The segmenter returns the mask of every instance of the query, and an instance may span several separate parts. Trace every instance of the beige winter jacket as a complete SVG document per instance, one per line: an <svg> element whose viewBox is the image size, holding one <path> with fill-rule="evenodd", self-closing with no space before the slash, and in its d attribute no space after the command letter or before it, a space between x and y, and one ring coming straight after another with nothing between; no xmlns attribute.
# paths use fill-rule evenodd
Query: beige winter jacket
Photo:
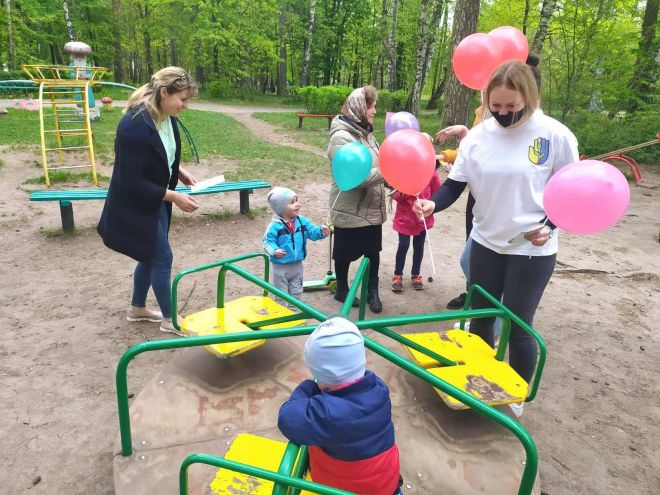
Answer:
<svg viewBox="0 0 660 495"><path fill-rule="evenodd" d="M386 220L386 196L383 178L379 170L378 161L378 152L379 146L373 134L365 130L359 129L337 117L332 121L330 133L330 141L328 146L327 155L331 163L336 152L343 145L352 142L361 142L369 149L373 160L371 172L367 179L357 187L348 191L340 192L333 178L330 194L330 206L335 205L330 214L334 225L341 228L353 228L383 224Z"/></svg>

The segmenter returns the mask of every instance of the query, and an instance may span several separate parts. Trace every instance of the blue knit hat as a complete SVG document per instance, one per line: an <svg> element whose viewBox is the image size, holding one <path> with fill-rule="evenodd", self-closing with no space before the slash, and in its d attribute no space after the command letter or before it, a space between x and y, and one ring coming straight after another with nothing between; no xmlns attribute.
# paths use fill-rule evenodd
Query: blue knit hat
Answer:
<svg viewBox="0 0 660 495"><path fill-rule="evenodd" d="M333 386L349 383L363 377L365 373L366 361L363 337L355 324L346 319L339 317L335 317L320 324L309 337L305 345L304 354L305 360L310 370L320 383Z"/></svg>
<svg viewBox="0 0 660 495"><path fill-rule="evenodd" d="M267 196L267 200L272 210L277 214L281 216L284 213L285 209L292 197L296 196L296 193L292 190L288 188L276 186L270 190Z"/></svg>

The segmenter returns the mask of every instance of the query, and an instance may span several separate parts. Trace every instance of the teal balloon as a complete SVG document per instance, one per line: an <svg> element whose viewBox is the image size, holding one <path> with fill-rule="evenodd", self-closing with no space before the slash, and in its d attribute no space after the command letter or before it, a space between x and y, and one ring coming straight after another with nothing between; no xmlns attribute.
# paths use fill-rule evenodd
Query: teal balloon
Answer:
<svg viewBox="0 0 660 495"><path fill-rule="evenodd" d="M369 176L372 166L372 156L368 149L364 144L357 142L352 142L341 146L336 152L332 161L332 171L336 184L340 191L347 191L356 187L362 183Z"/></svg>

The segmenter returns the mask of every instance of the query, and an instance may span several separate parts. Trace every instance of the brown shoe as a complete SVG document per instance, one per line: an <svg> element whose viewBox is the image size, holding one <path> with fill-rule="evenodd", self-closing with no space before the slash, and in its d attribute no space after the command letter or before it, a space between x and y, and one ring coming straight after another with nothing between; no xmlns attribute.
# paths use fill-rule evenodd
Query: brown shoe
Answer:
<svg viewBox="0 0 660 495"><path fill-rule="evenodd" d="M424 290L423 280L421 276L417 275L418 276L412 276L411 278L411 282L413 289L418 290Z"/></svg>

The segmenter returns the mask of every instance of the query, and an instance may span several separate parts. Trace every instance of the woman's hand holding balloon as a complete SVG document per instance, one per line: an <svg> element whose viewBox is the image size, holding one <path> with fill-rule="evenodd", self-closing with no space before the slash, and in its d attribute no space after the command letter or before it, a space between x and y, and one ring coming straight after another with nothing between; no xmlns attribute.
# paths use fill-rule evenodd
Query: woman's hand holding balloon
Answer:
<svg viewBox="0 0 660 495"><path fill-rule="evenodd" d="M542 246L547 243L552 236L552 230L548 225L544 225L539 228L528 232L524 234L524 239L530 242L535 246Z"/></svg>
<svg viewBox="0 0 660 495"><path fill-rule="evenodd" d="M423 217L427 217L433 214L435 208L435 204L433 201L425 199L420 199L413 204L413 211L421 220Z"/></svg>

